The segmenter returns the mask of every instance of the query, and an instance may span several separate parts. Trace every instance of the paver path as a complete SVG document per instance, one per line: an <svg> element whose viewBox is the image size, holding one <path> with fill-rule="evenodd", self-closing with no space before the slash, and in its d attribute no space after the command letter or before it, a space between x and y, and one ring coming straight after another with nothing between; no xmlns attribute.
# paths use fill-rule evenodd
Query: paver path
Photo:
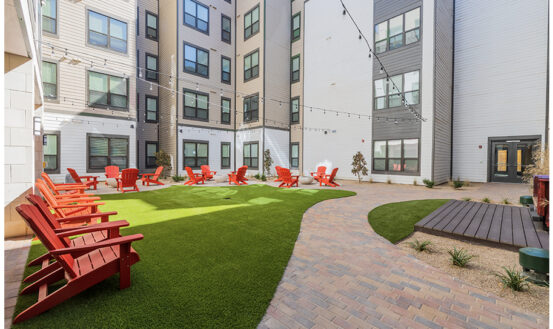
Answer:
<svg viewBox="0 0 553 329"><path fill-rule="evenodd" d="M526 186L507 184L484 184L466 191L455 191L451 188L429 189L411 186L398 186L382 184L365 185L347 184L341 188L359 193L354 197L324 201L311 208L304 214L300 233L289 263L266 314L258 328L526 328L548 328L548 319L538 315L529 313L478 288L469 285L424 263L409 255L374 232L367 221L367 213L376 206L387 203L407 200L437 198L458 198L469 196L476 200L487 196L498 201L508 196L514 203L519 195L529 193Z"/></svg>

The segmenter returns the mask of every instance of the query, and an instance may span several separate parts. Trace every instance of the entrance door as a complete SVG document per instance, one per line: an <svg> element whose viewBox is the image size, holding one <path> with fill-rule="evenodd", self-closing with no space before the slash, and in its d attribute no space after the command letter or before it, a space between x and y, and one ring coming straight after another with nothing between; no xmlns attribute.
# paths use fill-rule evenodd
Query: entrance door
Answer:
<svg viewBox="0 0 553 329"><path fill-rule="evenodd" d="M498 182L514 182L518 183L522 182L522 176L526 166L532 164L532 149L536 142L535 140L526 141L516 140L508 140L504 141L493 141L491 144L492 160L491 175L491 181Z"/></svg>

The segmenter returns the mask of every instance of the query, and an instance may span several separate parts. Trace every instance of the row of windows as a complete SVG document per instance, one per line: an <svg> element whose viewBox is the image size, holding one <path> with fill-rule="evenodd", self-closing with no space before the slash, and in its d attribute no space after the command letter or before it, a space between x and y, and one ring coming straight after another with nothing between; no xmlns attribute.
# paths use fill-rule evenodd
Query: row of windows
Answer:
<svg viewBox="0 0 553 329"><path fill-rule="evenodd" d="M183 143L183 168L188 167L195 169L199 168L203 165L209 165L209 142L205 141L184 141ZM243 164L253 169L259 169L259 142L247 142L243 144ZM231 150L231 144L226 142L221 142L221 168L230 168ZM299 143L292 143L290 150L290 162L292 168L299 168Z"/></svg>
<svg viewBox="0 0 553 329"><path fill-rule="evenodd" d="M183 118L186 119L205 121L209 121L209 94L185 89L183 91L183 99L184 109ZM230 124L231 100L230 98L221 97L221 123Z"/></svg>
<svg viewBox="0 0 553 329"><path fill-rule="evenodd" d="M111 137L90 135L87 139L87 171L103 171L105 166L116 165L121 169L128 168L129 146L129 140L127 136L113 136ZM60 173L60 136L59 132L44 133L45 144L43 148L43 160L45 164L45 172L50 173ZM158 142L145 141L145 168L156 168L156 160L155 153L157 153L159 148Z"/></svg>
<svg viewBox="0 0 553 329"><path fill-rule="evenodd" d="M201 32L209 35L209 21L210 17L209 12L209 7L197 1L193 0L184 0L184 24L192 28ZM230 44L231 42L231 35L232 27L231 18L221 13L221 40ZM226 1L230 3L230 0Z"/></svg>

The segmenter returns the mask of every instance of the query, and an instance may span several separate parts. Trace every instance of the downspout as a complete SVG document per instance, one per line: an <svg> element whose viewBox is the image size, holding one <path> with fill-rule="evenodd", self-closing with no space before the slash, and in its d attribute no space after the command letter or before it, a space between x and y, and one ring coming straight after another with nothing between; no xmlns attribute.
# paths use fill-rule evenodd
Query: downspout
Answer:
<svg viewBox="0 0 553 329"><path fill-rule="evenodd" d="M177 32L176 35L176 78L175 85L176 90L175 94L176 100L175 99L176 111L176 119L175 123L176 141L175 148L176 146L175 159L176 175L179 176L178 160L179 156L178 152L179 134L179 127L178 123L179 115L179 105L178 99L179 101L178 91L180 83L179 84L180 79L178 79L180 73L179 68L179 49L178 51L179 43L179 21L178 16L179 11L178 0L176 0L176 16L177 20L176 27ZM184 149L184 144L183 147Z"/></svg>
<svg viewBox="0 0 553 329"><path fill-rule="evenodd" d="M267 66L266 59L266 18L267 20L266 11L266 0L264 0L263 17L263 99L267 95L265 94L266 88L266 64ZM265 127L266 115L266 100L263 103L263 113L262 130L263 134L262 137L263 147L261 151L261 156L262 174L265 174L264 162L265 140L266 131ZM259 148L258 151L259 153Z"/></svg>
<svg viewBox="0 0 553 329"><path fill-rule="evenodd" d="M235 66L233 80L234 78L234 128L233 135L234 133L233 140L234 140L233 147L234 158L233 165L233 171L236 171L236 153L237 147L236 143L237 127L237 99L236 95L237 81L236 77L237 75L237 63L236 59L237 45L238 36L237 38L237 22L235 19L234 26L235 33L234 44L234 63L235 61L234 68ZM234 1L234 17L236 17L237 5L237 1Z"/></svg>
<svg viewBox="0 0 553 329"><path fill-rule="evenodd" d="M451 77L452 81L451 88L451 109L450 126L451 124L450 131L450 172L449 179L452 180L453 178L453 135L454 121L453 123L454 117L454 88L455 56L455 16L456 0L453 0L452 24L452 56Z"/></svg>

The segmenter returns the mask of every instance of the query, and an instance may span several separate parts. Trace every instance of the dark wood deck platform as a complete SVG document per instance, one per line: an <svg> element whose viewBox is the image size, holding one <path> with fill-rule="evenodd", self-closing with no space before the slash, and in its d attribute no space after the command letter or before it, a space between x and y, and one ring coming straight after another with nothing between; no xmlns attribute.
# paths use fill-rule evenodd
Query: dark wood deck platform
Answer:
<svg viewBox="0 0 553 329"><path fill-rule="evenodd" d="M433 234L482 242L499 245L513 249L521 247L532 247L549 249L549 236L548 232L537 230L532 220L529 209L525 207L521 207L454 200L451 200L415 224L415 230Z"/></svg>

